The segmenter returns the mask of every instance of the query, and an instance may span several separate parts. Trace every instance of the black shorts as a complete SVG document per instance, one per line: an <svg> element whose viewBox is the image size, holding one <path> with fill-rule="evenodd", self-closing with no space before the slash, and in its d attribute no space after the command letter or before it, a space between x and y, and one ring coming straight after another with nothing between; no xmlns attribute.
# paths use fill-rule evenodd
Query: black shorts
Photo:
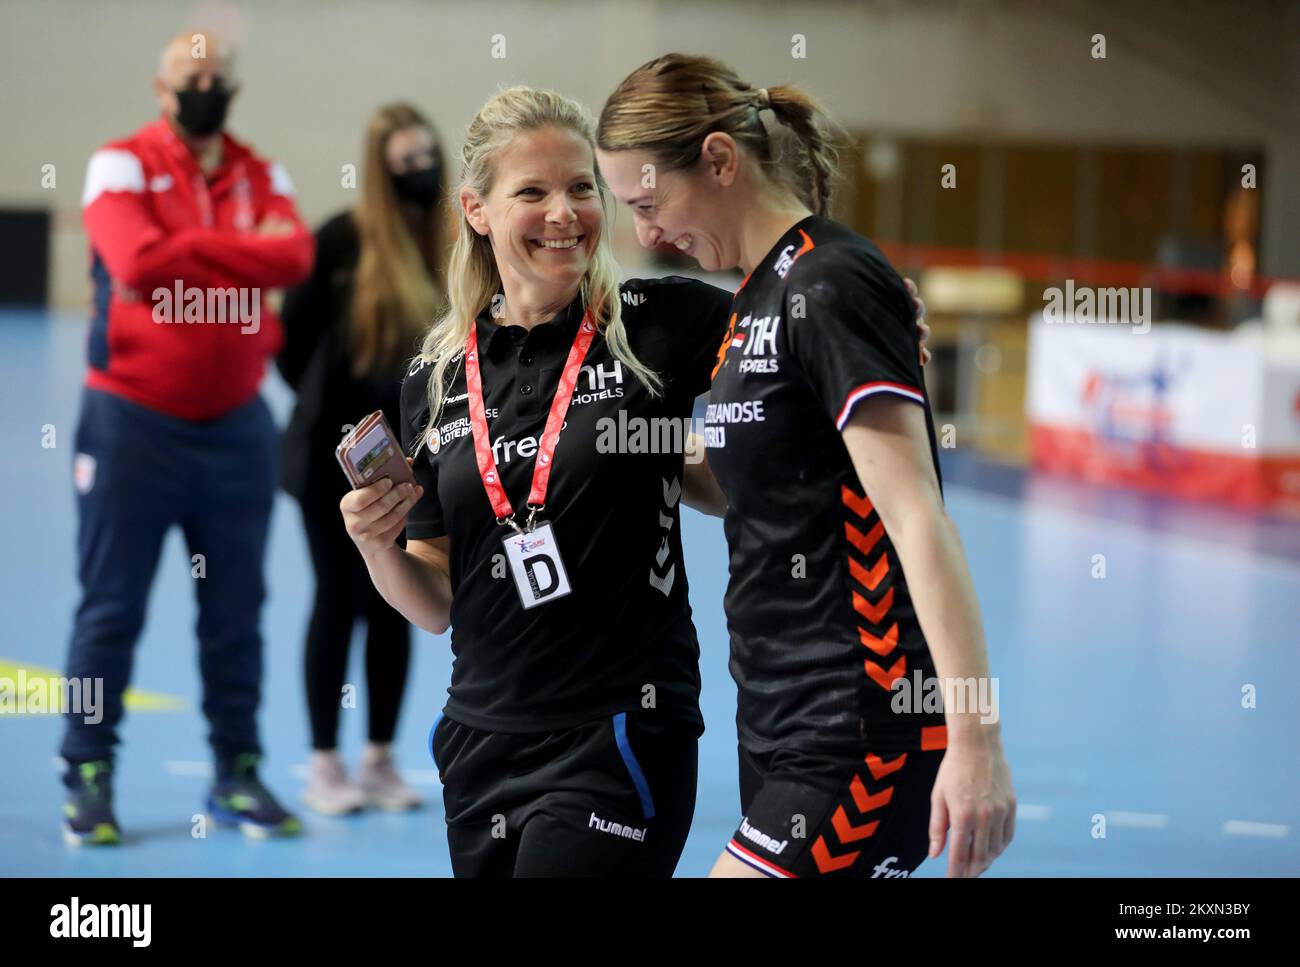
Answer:
<svg viewBox="0 0 1300 967"><path fill-rule="evenodd" d="M865 750L862 756L848 759L782 749L760 755L741 748L739 753L742 820L726 848L732 856L771 877L811 877L832 876L869 878L909 876L927 856L931 791L944 751L915 751L882 757Z"/></svg>
<svg viewBox="0 0 1300 967"><path fill-rule="evenodd" d="M443 716L430 731L431 753L441 775L452 866L456 877L575 876L668 877L675 871L693 816L697 783L698 726L656 720L641 712L619 714L560 731L528 734L479 731Z"/></svg>

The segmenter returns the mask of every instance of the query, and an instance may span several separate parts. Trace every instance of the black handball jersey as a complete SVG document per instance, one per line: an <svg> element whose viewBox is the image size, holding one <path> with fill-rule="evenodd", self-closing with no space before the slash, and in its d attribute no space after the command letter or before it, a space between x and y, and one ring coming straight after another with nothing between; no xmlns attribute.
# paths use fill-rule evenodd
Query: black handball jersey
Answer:
<svg viewBox="0 0 1300 967"><path fill-rule="evenodd" d="M858 404L877 393L893 394L925 408L936 475L939 471L932 418L920 368L913 303L901 279L873 244L832 220L810 215L782 237L737 291L717 360L705 421L709 462L730 504L724 523L731 560L725 606L731 640L731 670L738 686L738 728L742 746L759 753L784 748L853 752L867 745L876 752L945 747L942 711L921 705L922 687L893 691L900 678L915 687L935 673L897 553L851 463L840 433Z"/></svg>
<svg viewBox="0 0 1300 967"><path fill-rule="evenodd" d="M436 427L431 428L426 384L434 367L417 363L403 384L402 439L425 493L408 517L407 539L450 537L452 674L446 715L477 730L523 733L567 728L613 713L635 709L703 727L699 711L699 649L688 600L679 518L684 458L681 445L696 397L706 391L731 298L727 292L689 279L631 280L621 287L622 316L633 353L665 381L664 395L657 400L611 352L601 332L588 348L554 454L545 509L539 518L551 524L572 592L526 610L508 570L503 544L509 528L498 525L476 464L463 358L448 367L448 394ZM553 319L530 329L495 324L486 311L476 320L479 362L490 443L507 497L520 512L526 505L539 443L564 364L584 314L580 299Z"/></svg>

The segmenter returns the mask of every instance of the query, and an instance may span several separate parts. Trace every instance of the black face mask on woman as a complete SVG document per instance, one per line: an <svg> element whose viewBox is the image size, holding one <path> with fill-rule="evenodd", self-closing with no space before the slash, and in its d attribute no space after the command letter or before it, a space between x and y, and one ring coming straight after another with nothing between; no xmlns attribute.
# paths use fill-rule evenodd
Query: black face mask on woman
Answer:
<svg viewBox="0 0 1300 967"><path fill-rule="evenodd" d="M439 167L435 164L429 167L393 176L393 187L399 199L427 208L437 202L440 191Z"/></svg>
<svg viewBox="0 0 1300 967"><path fill-rule="evenodd" d="M176 91L179 107L176 117L177 122L188 134L198 137L211 135L221 130L224 124L233 92L221 84L215 84L207 90L188 88Z"/></svg>

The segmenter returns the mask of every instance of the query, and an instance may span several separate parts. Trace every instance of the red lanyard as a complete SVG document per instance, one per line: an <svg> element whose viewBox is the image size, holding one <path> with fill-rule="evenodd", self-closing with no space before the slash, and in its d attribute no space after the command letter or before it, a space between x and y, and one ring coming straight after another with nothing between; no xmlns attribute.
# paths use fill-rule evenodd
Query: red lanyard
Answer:
<svg viewBox="0 0 1300 967"><path fill-rule="evenodd" d="M584 315L565 363L538 448L527 505L531 512L529 523L544 506L555 449L572 397L579 371L596 331L593 315L589 309ZM469 408L478 469L498 524L513 524L513 508L502 485L490 443L478 356L476 319L470 328L465 351L465 366Z"/></svg>

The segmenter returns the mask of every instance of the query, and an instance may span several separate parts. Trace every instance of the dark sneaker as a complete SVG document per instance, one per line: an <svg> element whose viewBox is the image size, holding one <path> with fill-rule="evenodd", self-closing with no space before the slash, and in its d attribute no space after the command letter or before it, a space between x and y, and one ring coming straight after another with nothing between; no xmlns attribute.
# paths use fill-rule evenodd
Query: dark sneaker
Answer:
<svg viewBox="0 0 1300 967"><path fill-rule="evenodd" d="M215 782L207 802L207 810L217 824L236 826L247 836L254 838L268 838L274 836L293 836L301 833L301 825L298 819L282 807L257 776L257 766L261 757L255 754L243 754L235 758L231 771Z"/></svg>
<svg viewBox="0 0 1300 967"><path fill-rule="evenodd" d="M94 845L118 845L122 842L121 830L112 811L112 768L108 760L70 764L65 783L68 788L68 798L63 807L64 816L63 831L65 841L71 846Z"/></svg>

